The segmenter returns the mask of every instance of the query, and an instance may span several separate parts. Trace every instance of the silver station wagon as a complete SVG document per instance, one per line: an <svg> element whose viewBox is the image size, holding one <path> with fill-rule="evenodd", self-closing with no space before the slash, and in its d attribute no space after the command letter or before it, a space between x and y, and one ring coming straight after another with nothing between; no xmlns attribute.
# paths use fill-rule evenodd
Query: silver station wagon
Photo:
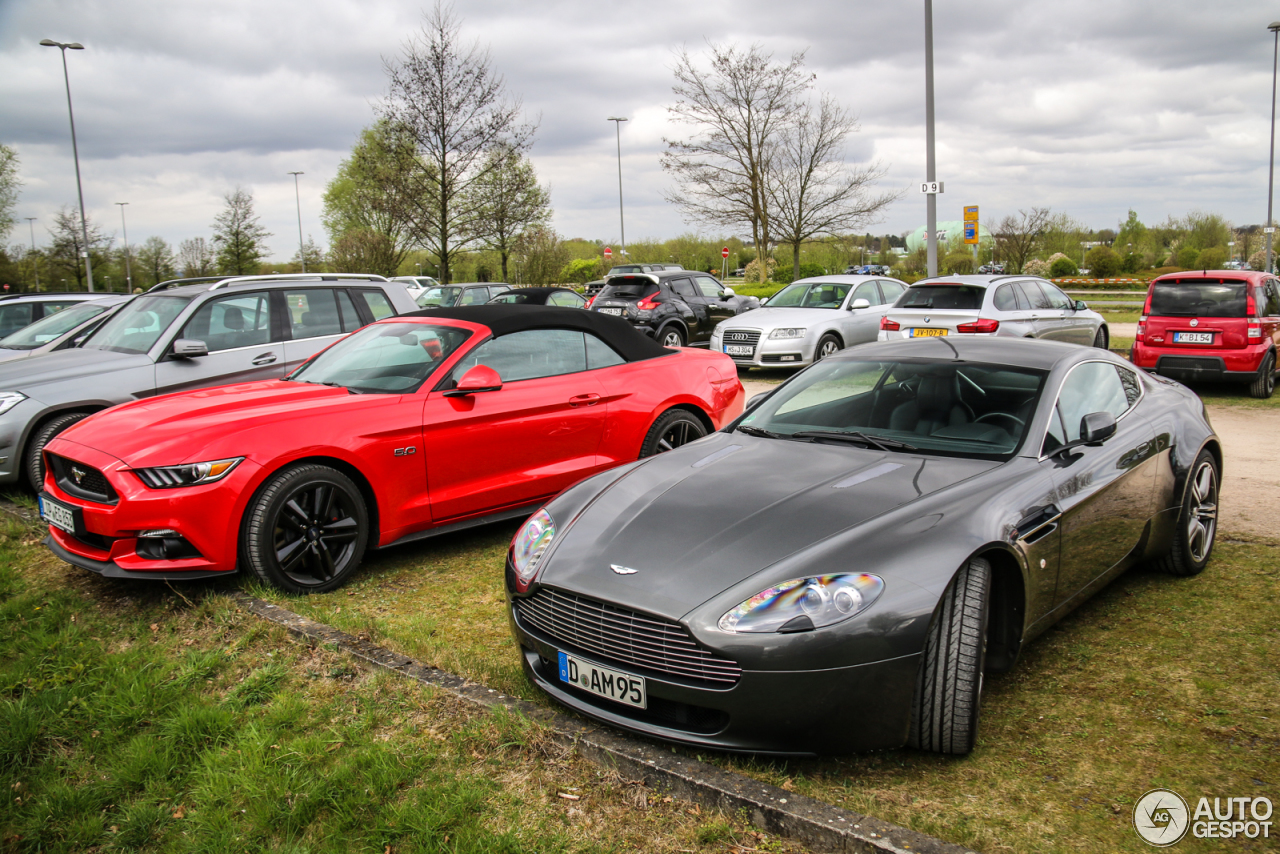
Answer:
<svg viewBox="0 0 1280 854"><path fill-rule="evenodd" d="M879 340L965 335L1040 338L1107 349L1109 334L1104 318L1081 301L1073 300L1050 281L1027 275L965 275L925 279L912 284L885 315L880 325Z"/></svg>
<svg viewBox="0 0 1280 854"><path fill-rule="evenodd" d="M834 275L803 279L787 286L769 298L760 308L745 312L719 324L712 334L710 349L729 355L740 366L772 367L808 365L848 346L876 341L882 317L907 286L898 280L881 277L852 275Z"/></svg>

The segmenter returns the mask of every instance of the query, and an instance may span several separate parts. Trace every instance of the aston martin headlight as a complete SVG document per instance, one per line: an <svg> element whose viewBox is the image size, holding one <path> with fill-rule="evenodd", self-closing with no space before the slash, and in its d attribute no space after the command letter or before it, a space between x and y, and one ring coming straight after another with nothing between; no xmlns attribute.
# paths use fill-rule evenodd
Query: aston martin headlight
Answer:
<svg viewBox="0 0 1280 854"><path fill-rule="evenodd" d="M511 545L511 554L513 566L521 584L526 585L534 578L541 561L556 535L555 522L546 510L542 509L529 518L516 534Z"/></svg>
<svg viewBox="0 0 1280 854"><path fill-rule="evenodd" d="M807 333L807 328L779 328L772 331L768 337L772 340L787 339L800 339L805 337Z"/></svg>
<svg viewBox="0 0 1280 854"><path fill-rule="evenodd" d="M722 616L717 624L725 632L791 632L823 627L848 619L871 605L884 589L884 581L879 577L865 573L820 576L788 580L762 591Z"/></svg>
<svg viewBox="0 0 1280 854"><path fill-rule="evenodd" d="M206 484L215 482L225 477L245 458L239 457L213 461L167 466L133 469L146 486L156 489L164 489Z"/></svg>
<svg viewBox="0 0 1280 854"><path fill-rule="evenodd" d="M4 414L22 401L27 399L27 396L19 392L8 391L10 392L0 392L0 414Z"/></svg>

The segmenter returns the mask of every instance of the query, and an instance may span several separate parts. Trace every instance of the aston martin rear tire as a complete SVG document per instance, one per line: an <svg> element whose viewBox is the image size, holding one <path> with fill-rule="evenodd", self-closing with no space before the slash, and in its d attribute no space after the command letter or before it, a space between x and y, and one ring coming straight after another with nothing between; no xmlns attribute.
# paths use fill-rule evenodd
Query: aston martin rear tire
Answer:
<svg viewBox="0 0 1280 854"><path fill-rule="evenodd" d="M928 633L918 677L910 724L909 745L927 751L960 755L969 753L975 745L984 668L991 569L986 559L975 558L959 571L944 593Z"/></svg>
<svg viewBox="0 0 1280 854"><path fill-rule="evenodd" d="M1260 399L1267 399L1272 396L1275 386L1275 353L1268 353L1264 358L1257 377L1250 385L1249 390L1250 396Z"/></svg>
<svg viewBox="0 0 1280 854"><path fill-rule="evenodd" d="M369 519L365 501L358 487L346 474L324 465L304 464L282 470L268 480L251 501L247 509L242 532L241 559L258 579L286 592L304 594L327 592L343 584L359 566L369 538Z"/></svg>
<svg viewBox="0 0 1280 854"><path fill-rule="evenodd" d="M27 445L24 462L28 486L38 494L43 488L45 469L43 459L43 450L52 439L72 425L87 417L89 413L75 412L58 416L42 425L34 432Z"/></svg>
<svg viewBox="0 0 1280 854"><path fill-rule="evenodd" d="M672 409L665 412L655 420L644 440L640 454L641 458L656 455L704 437L707 432L702 422L689 411L682 409Z"/></svg>
<svg viewBox="0 0 1280 854"><path fill-rule="evenodd" d="M822 336L816 346L814 356L814 362L828 357L838 352L842 349L840 340L834 335L829 333Z"/></svg>
<svg viewBox="0 0 1280 854"><path fill-rule="evenodd" d="M1201 451L1191 469L1185 490L1170 553L1155 563L1159 568L1173 575L1185 577L1196 575L1203 571L1210 558L1215 540L1219 489L1219 473L1216 461L1208 451Z"/></svg>

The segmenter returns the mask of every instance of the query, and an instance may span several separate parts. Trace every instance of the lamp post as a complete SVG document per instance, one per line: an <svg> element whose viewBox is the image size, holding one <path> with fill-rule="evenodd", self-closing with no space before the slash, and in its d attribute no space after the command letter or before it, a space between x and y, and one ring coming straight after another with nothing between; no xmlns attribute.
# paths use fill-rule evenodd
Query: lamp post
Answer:
<svg viewBox="0 0 1280 854"><path fill-rule="evenodd" d="M299 235L299 242L300 250L299 255L301 266L301 272L306 273L305 262L305 253L303 241L303 235L300 210L300 198L298 186L298 176L306 173L299 171L292 171L288 173L294 176L295 180L295 196L297 208Z"/></svg>
<svg viewBox="0 0 1280 854"><path fill-rule="evenodd" d="M129 247L127 235L127 225L125 219L125 214L124 207L129 202L117 202L116 205L120 206L121 210L123 235L124 235L124 247L126 270L126 293L132 292L133 288L132 283L130 259Z"/></svg>
<svg viewBox="0 0 1280 854"><path fill-rule="evenodd" d="M934 105L933 44L932 0L925 0L925 61L926 83L926 181L932 184L936 180ZM937 219L936 193L928 193L927 198L927 275L934 278L938 273Z"/></svg>
<svg viewBox="0 0 1280 854"><path fill-rule="evenodd" d="M89 251L90 247L84 205L82 184L78 156L78 151L74 123L74 119L65 52L67 49L80 50L84 49L83 45L76 43L63 43L48 39L43 39L39 44L43 46L49 46L58 47L61 51L67 95L70 122L81 217L82 233L84 244L83 248L88 289L91 292L95 291Z"/></svg>
<svg viewBox="0 0 1280 854"><path fill-rule="evenodd" d="M34 230L34 223L37 217L25 217L29 224L31 235L31 250L33 257L35 253ZM39 292L38 264L34 256L32 259L32 268L35 278L35 291Z"/></svg>
<svg viewBox="0 0 1280 854"><path fill-rule="evenodd" d="M620 254L626 255L625 242L625 228L623 212L623 204L622 181L620 149L620 123L629 120L625 117L610 117L606 120L615 122L617 148L619 193L620 231L621 231L620 250Z"/></svg>
<svg viewBox="0 0 1280 854"><path fill-rule="evenodd" d="M1276 101L1276 86L1277 68L1280 61L1280 20L1272 23L1267 28L1275 35L1275 46L1273 50L1273 82L1269 169L1268 190L1268 202L1266 236L1266 272L1274 271L1272 250L1274 223L1272 213L1274 174L1275 129Z"/></svg>

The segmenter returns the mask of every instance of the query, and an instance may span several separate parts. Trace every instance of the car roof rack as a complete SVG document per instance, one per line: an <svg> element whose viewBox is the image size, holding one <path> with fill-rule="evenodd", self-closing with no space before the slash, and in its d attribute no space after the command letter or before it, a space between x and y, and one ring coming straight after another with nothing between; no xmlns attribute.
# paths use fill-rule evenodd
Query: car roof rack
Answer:
<svg viewBox="0 0 1280 854"><path fill-rule="evenodd" d="M380 275L373 274L325 273L299 273L295 274L268 274L248 276L226 277L212 286L209 290L219 289L233 285L252 284L276 281L327 281L350 280L378 282L388 282L386 278Z"/></svg>
<svg viewBox="0 0 1280 854"><path fill-rule="evenodd" d="M223 276L206 276L202 277L194 277L182 278L161 282L150 288L145 292L149 293L179 287L196 284L222 281L228 277Z"/></svg>

